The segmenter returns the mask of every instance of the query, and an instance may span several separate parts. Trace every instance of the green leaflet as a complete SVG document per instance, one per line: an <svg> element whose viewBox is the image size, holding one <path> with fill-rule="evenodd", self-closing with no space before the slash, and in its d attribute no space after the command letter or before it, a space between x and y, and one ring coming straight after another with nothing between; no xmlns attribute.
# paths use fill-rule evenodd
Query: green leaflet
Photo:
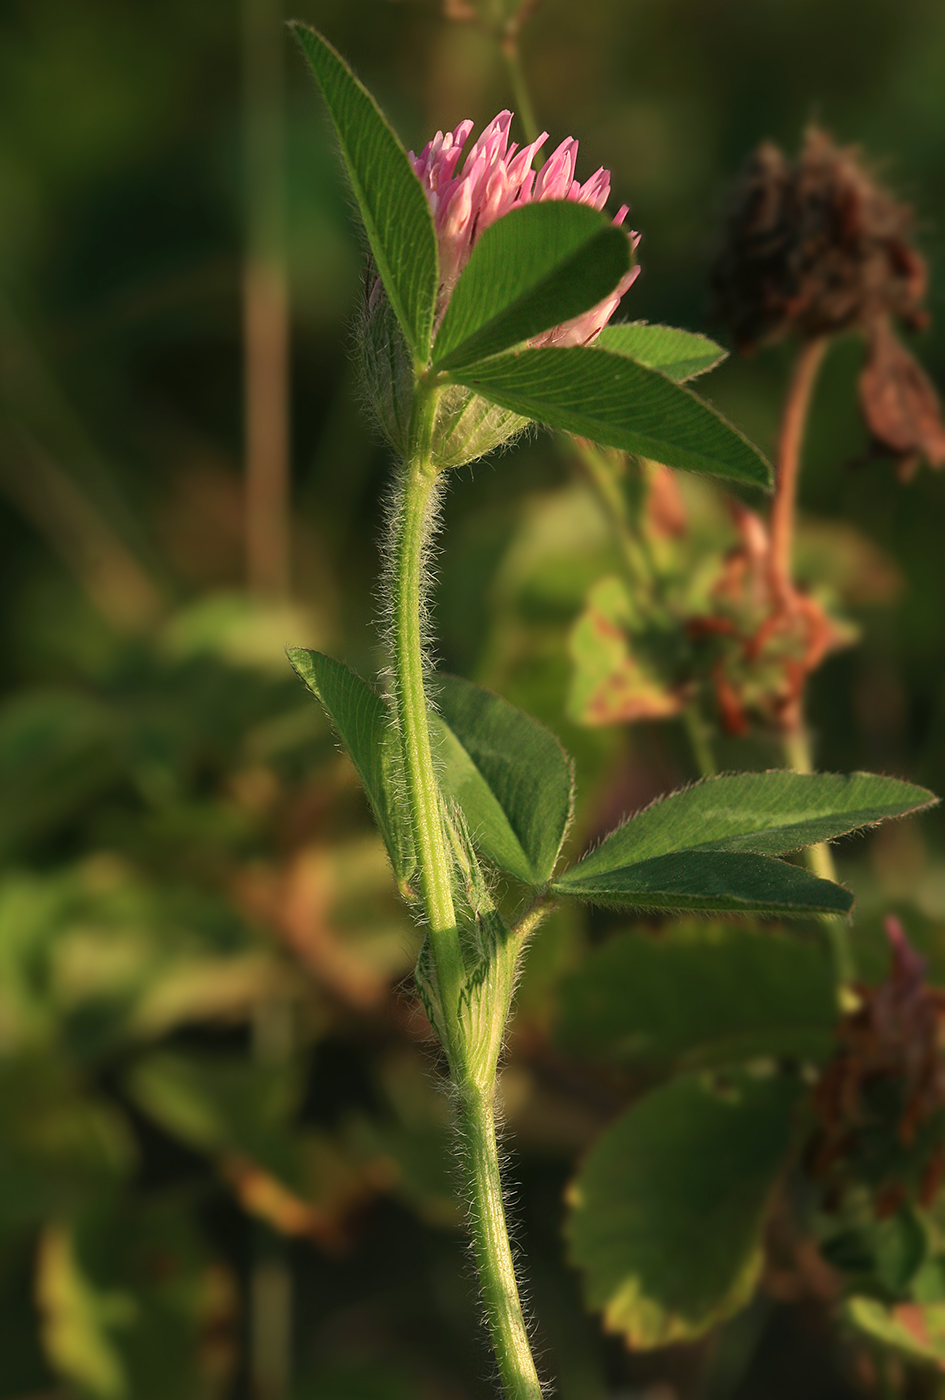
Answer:
<svg viewBox="0 0 945 1400"><path fill-rule="evenodd" d="M567 874L594 875L631 863L679 851L719 851L782 854L932 805L938 800L929 790L896 779L861 773L849 775L804 774L776 769L770 772L723 775L707 779L657 801L622 824Z"/></svg>
<svg viewBox="0 0 945 1400"><path fill-rule="evenodd" d="M596 343L598 347L629 358L647 367L660 371L675 382L682 382L712 369L727 357L728 352L707 337L699 334L661 325L651 325L644 322L610 324L604 328Z"/></svg>
<svg viewBox="0 0 945 1400"><path fill-rule="evenodd" d="M450 372L449 377L507 408L545 424L676 467L712 473L762 487L771 486L770 468L756 448L709 405L661 373L597 347L525 349Z"/></svg>
<svg viewBox="0 0 945 1400"><path fill-rule="evenodd" d="M288 648L288 660L307 687L321 702L354 764L384 839L396 878L402 887L409 881L416 865L409 819L397 795L403 791L402 763L398 738L388 705L376 691L346 666L318 652L302 648Z"/></svg>
<svg viewBox="0 0 945 1400"><path fill-rule="evenodd" d="M704 1077L681 1077L645 1096L616 1120L594 1144L569 1192L570 1214L566 1227L572 1258L583 1273L588 1304L602 1311L607 1329L622 1335L631 1347L644 1349L696 1338L749 1302L761 1268L763 1222L766 1205L789 1151L797 1084L781 1078L731 1075L719 1086Z"/></svg>
<svg viewBox="0 0 945 1400"><path fill-rule="evenodd" d="M460 804L477 850L501 868L527 884L542 886L549 880L572 815L573 782L570 760L556 738L542 725L500 697L458 677L437 676L436 697L439 713L430 714L444 791Z"/></svg>
<svg viewBox="0 0 945 1400"><path fill-rule="evenodd" d="M427 198L405 151L374 100L334 48L317 31L295 21L291 25L318 82L339 141L341 153L366 230L374 260L394 312L415 357L425 364L429 354L438 277L437 239Z"/></svg>
<svg viewBox="0 0 945 1400"><path fill-rule="evenodd" d="M584 875L583 862L565 872L553 885L554 892L588 902L622 908L769 914L796 917L820 913L848 914L854 902L852 894L834 883L819 878L800 867L754 853L687 850Z"/></svg>
<svg viewBox="0 0 945 1400"><path fill-rule="evenodd" d="M513 210L483 232L451 296L433 351L433 369L450 369L482 360L585 312L608 296L633 263L629 237L597 211L570 201L538 202Z"/></svg>
<svg viewBox="0 0 945 1400"><path fill-rule="evenodd" d="M821 943L713 921L694 920L666 927L657 938L633 929L592 950L560 990L556 1039L567 1052L625 1063L694 1068L720 1067L772 1056L821 1061L833 1054L838 1013L835 977Z"/></svg>

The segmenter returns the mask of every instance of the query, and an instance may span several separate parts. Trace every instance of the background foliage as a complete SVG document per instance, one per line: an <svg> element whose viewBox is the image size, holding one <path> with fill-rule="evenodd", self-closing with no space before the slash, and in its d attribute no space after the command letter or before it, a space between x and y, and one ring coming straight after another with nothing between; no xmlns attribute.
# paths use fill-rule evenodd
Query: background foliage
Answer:
<svg viewBox="0 0 945 1400"><path fill-rule="evenodd" d="M292 312L292 600L246 589L241 294L245 204L272 197L243 180L247 125L263 119L241 76L242 15L233 0L1 0L0 41L0 549L4 579L0 686L0 1396L146 1400L151 1395L367 1400L486 1396L490 1385L461 1248L437 1065L407 977L417 948L353 773L283 657L285 643L320 647L368 674L378 666L371 592L388 459L361 421L351 331L363 276L352 210L302 62L287 51L287 242ZM945 15L937 1L755 0L546 0L523 31L524 64L541 126L581 138L581 172L606 164L644 239L628 314L710 332L706 278L729 178L763 136L794 152L809 118L867 149L915 210L932 273L932 326L917 346L934 379L944 383ZM675 1066L662 1132L695 1112L710 1138L720 1115L735 1114L747 1138L770 1104L756 1083L723 1103L691 1076L721 1053L710 1006L699 1041L659 1016L656 991L627 1026L594 993L602 956L624 960L656 989L667 974L629 936L629 916L568 910L552 920L531 951L502 1085L521 1193L516 1209L540 1336L564 1397L854 1395L876 1376L815 1302L777 1286L712 1342L634 1357L583 1311L577 1276L562 1263L563 1191L591 1142L586 1180L612 1171L616 1113ZM696 773L679 721L585 727L573 697L569 637L591 587L613 567L605 522L565 453L538 436L452 483L436 611L443 663L538 714L577 758L581 783L570 857L622 815ZM887 461L869 460L853 394L862 351L853 339L832 348L814 406L802 491L811 574L831 579L862 635L813 676L809 708L822 769L891 772L945 793L943 473L900 485ZM481 123L512 100L493 42L431 3L308 0L294 9L344 51L413 149L466 115ZM883 976L880 915L896 907L939 982L945 975L945 870L941 816L840 847L840 874L857 890L860 975ZM770 455L790 350L727 361L704 391ZM816 1059L831 1022L812 945L770 991L770 1022L793 1051ZM744 979L755 955L749 936L703 926L659 945L685 984L715 939ZM719 741L722 766L766 766L764 743ZM887 1248L887 1271L907 1272L900 1235ZM895 1383L933 1394L936 1380L916 1371Z"/></svg>

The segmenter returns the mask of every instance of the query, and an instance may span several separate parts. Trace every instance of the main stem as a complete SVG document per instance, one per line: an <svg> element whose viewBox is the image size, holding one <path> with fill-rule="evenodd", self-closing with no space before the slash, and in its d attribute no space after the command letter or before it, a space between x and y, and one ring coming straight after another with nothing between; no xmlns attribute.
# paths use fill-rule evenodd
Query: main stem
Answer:
<svg viewBox="0 0 945 1400"><path fill-rule="evenodd" d="M453 898L453 872L443 827L427 717L421 620L425 547L432 522L437 474L429 443L434 404L432 396L418 404L410 454L403 468L393 556L393 656L397 713L423 901L443 1015L442 1032L454 1077L461 1071L464 1057L456 1029L459 1003L465 972Z"/></svg>
<svg viewBox="0 0 945 1400"><path fill-rule="evenodd" d="M411 436L411 449L403 469L392 560L393 656L396 704L424 909L436 976L441 1032L457 1094L460 1133L470 1202L470 1227L486 1315L506 1400L541 1400L541 1388L529 1346L515 1275L502 1194L495 1126L495 1061L484 1071L478 1058L469 1054L459 1005L466 975L453 895L453 868L446 838L430 740L424 682L422 623L424 551L432 524L438 472L430 444L436 394L420 391Z"/></svg>
<svg viewBox="0 0 945 1400"><path fill-rule="evenodd" d="M481 1293L504 1394L510 1400L541 1400L542 1392L531 1351L522 1311L506 1221L498 1157L495 1121L495 1080L482 1088L471 1081L459 1086L460 1131L470 1194L469 1223L480 1282Z"/></svg>

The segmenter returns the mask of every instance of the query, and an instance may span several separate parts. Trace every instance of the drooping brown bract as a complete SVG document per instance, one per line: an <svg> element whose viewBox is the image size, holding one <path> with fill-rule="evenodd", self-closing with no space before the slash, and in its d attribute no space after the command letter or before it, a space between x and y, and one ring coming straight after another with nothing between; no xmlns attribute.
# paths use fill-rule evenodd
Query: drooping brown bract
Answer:
<svg viewBox="0 0 945 1400"><path fill-rule="evenodd" d="M860 402L864 417L877 449L896 457L901 478L909 479L923 457L934 468L945 466L945 424L936 390L922 368L897 338L887 318L880 318L871 328L868 356L859 379Z"/></svg>

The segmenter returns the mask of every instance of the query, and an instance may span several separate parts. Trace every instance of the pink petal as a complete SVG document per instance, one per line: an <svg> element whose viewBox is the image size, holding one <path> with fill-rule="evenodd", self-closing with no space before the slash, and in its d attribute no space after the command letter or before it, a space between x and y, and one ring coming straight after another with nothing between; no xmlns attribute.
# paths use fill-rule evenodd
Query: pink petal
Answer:
<svg viewBox="0 0 945 1400"><path fill-rule="evenodd" d="M530 174L531 177L530 185L534 183L535 172L530 169L534 157L548 138L548 133L544 131L534 142L523 148L509 165L508 176L511 185L521 186Z"/></svg>
<svg viewBox="0 0 945 1400"><path fill-rule="evenodd" d="M533 198L539 200L566 198L573 179L578 147L578 142L572 138L566 138L545 162L537 177Z"/></svg>

